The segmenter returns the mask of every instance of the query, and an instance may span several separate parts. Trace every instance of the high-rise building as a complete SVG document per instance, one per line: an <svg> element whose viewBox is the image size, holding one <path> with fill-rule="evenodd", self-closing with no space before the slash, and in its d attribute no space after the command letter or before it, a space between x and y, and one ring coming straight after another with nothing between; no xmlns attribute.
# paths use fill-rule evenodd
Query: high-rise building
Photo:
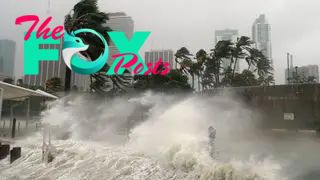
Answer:
<svg viewBox="0 0 320 180"><path fill-rule="evenodd" d="M0 42L0 74L4 75L5 76L12 77L12 78L14 77L14 73L15 59L16 45L15 41L10 40L6 39L1 39Z"/></svg>
<svg viewBox="0 0 320 180"><path fill-rule="evenodd" d="M236 42L238 37L238 30L234 29L225 29L223 30L216 30L215 33L215 43L219 43L217 42L224 40L229 40L233 42Z"/></svg>
<svg viewBox="0 0 320 180"><path fill-rule="evenodd" d="M152 68L153 67L154 67L155 62L156 64L160 59L161 58L163 63L168 62L170 66L168 67L173 69L175 68L174 51L170 49L165 49L167 50L152 50L145 52L145 56L144 60L146 64L150 62L153 64Z"/></svg>
<svg viewBox="0 0 320 180"><path fill-rule="evenodd" d="M216 30L215 33L215 43L216 45L219 41L228 40L229 40L234 43L237 41L238 35L238 30L232 29L225 29L223 30ZM228 68L231 64L231 60L229 59L224 59L222 62L222 66L224 69ZM238 60L236 66L235 70L236 72L240 72L240 63Z"/></svg>
<svg viewBox="0 0 320 180"><path fill-rule="evenodd" d="M134 31L134 23L133 19L129 16L128 16L123 12L115 12L113 13L109 13L109 20L108 20L106 25L114 31L124 32L124 33L128 40L130 40L133 35ZM115 60L116 59L111 56L115 55L120 54L119 50L112 41L109 44L109 55L107 63L111 66ZM131 72L132 69L131 68L127 69Z"/></svg>
<svg viewBox="0 0 320 180"><path fill-rule="evenodd" d="M262 14L255 20L252 26L252 39L254 43L255 48L259 49L271 62L272 65L273 63L272 55L271 36L271 27L269 23L268 23L264 14Z"/></svg>
<svg viewBox="0 0 320 180"><path fill-rule="evenodd" d="M318 65L309 65L305 66L297 67L292 67L292 65L289 69L289 74L288 72L288 68L286 68L285 72L285 76L286 84L288 84L292 82L293 82L294 84L296 75L299 79L300 80L309 81L307 80L311 77L315 77L314 78L313 80L317 83L319 83L319 69ZM289 76L289 80L288 78Z"/></svg>
<svg viewBox="0 0 320 180"><path fill-rule="evenodd" d="M25 75L24 78L23 83L32 86L44 86L46 81L47 80L51 78L56 77L60 78L63 82L65 78L66 67L67 68L64 62L62 54L62 48L64 40L64 38L60 38L60 44L41 44L39 45L39 49L58 49L59 51L59 61L40 61L39 64L39 74L37 75ZM81 90L87 90L89 87L89 77L88 75L84 75L78 74L72 71L71 74L71 87L75 85L76 86Z"/></svg>

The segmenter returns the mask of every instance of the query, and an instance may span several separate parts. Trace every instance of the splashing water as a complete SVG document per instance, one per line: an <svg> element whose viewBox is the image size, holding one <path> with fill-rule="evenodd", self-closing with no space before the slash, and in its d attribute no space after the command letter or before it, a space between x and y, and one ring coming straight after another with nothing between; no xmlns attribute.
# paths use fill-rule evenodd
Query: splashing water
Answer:
<svg viewBox="0 0 320 180"><path fill-rule="evenodd" d="M227 99L216 98L204 99L198 97L182 98L157 95L150 92L128 100L123 98L103 101L90 100L80 97L71 100L67 103L63 100L55 102L48 111L44 112L42 122L51 125L54 138L52 142L56 149L54 162L45 165L41 160L42 152L41 153L42 139L41 134L37 133L16 143L22 146L22 157L11 165L5 160L1 161L0 170L1 176L10 179L23 179L42 180L46 179L77 180L81 179L96 180L106 179L111 180L142 180L146 179L153 180L277 180L285 180L281 172L283 165L268 156L257 158L251 149L260 145L247 138L252 136L255 125L252 113L237 102ZM211 159L208 152L208 145L207 128L211 125L217 129L217 139L216 144L219 154L217 159Z"/></svg>

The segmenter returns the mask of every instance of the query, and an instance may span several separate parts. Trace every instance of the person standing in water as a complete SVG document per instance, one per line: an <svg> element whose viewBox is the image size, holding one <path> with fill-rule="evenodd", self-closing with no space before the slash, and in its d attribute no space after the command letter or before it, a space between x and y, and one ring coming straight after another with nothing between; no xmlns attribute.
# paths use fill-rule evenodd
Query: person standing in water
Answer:
<svg viewBox="0 0 320 180"><path fill-rule="evenodd" d="M214 143L216 136L216 131L211 125L208 129L209 145L209 152L211 157L213 157L214 151Z"/></svg>

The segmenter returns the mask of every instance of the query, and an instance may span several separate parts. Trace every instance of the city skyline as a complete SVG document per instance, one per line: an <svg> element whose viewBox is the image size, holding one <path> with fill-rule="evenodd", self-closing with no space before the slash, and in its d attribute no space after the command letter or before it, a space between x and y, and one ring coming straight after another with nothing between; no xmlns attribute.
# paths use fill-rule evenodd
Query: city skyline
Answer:
<svg viewBox="0 0 320 180"><path fill-rule="evenodd" d="M274 62L276 84L283 84L285 78L283 72L286 67L286 52L291 52L295 54L296 64L300 66L304 64L317 64L320 57L317 53L317 42L313 39L320 39L320 25L311 21L309 17L320 17L317 7L320 5L319 1L311 0L306 3L296 0L292 1L286 0L272 0L268 1L256 0L249 0L244 2L234 1L228 1L216 3L207 0L191 1L183 1L184 6L194 9L194 13L190 13L181 8L181 1L173 1L152 2L144 0L138 0L134 2L120 0L115 2L111 1L99 1L99 5L103 11L108 12L123 11L130 15L135 21L135 31L150 31L152 32L139 53L143 58L143 52L151 47L155 49L170 48L175 50L185 46L194 54L200 49L210 50L213 46L214 42L212 32L216 29L223 29L227 27L238 29L241 35L251 36L251 27L252 23L259 14L266 14L269 22L272 26L272 43L273 47L272 54ZM38 0L31 0L27 2L23 2L15 0L5 1L0 11L3 18L3 27L1 37L12 39L17 42L17 58L16 75L20 76L23 75L23 32L27 30L31 25L31 23L25 23L20 26L14 25L15 18L27 14L35 14L40 16L40 21L43 22L48 16L46 12L47 6L47 2ZM53 19L49 26L50 28L63 24L64 15L68 13L77 0L64 1L60 0L56 0L51 2L51 8L50 12ZM166 11L165 17L160 15L164 8ZM305 48L304 44L308 44L311 48ZM212 6L216 7L216 11L212 11ZM16 7L19 3L22 8ZM188 19L188 21L180 21L183 19ZM169 3L171 8L166 8ZM143 11L140 9L143 3ZM35 5L40 8L34 8ZM224 9L229 6L228 10ZM8 9L16 9L13 11Z"/></svg>

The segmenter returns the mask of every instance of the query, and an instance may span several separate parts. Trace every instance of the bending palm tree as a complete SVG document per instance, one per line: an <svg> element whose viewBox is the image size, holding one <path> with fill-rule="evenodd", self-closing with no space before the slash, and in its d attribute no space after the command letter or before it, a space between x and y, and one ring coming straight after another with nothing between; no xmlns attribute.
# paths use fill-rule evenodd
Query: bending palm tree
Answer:
<svg viewBox="0 0 320 180"><path fill-rule="evenodd" d="M97 4L97 0L82 0L75 5L70 13L65 16L65 20L64 24L66 32L70 34L71 32L76 30L85 28L92 29L104 36L104 37L109 44L110 38L107 32L112 31L107 25L108 16L105 12L100 12ZM123 86L128 86L130 83L127 75L122 77L117 75L109 76L105 74L109 69L110 67L107 63L100 71L94 74L90 75L91 84L90 86L91 90L102 91L105 86L106 82L110 79L114 85L120 88ZM105 46L101 40L93 34L89 33L79 33L77 36L81 38L85 44L88 44L89 46L88 50L80 53L90 60L96 60L104 50ZM71 71L67 66L66 70L65 81L65 90L69 92L70 88ZM125 73L129 73L126 70ZM132 78L129 76L130 80Z"/></svg>
<svg viewBox="0 0 320 180"><path fill-rule="evenodd" d="M180 64L180 69L184 69L184 66L183 66L186 62L190 60L191 62L191 58L190 57L188 57L192 55L189 50L185 47L183 47L178 50L177 51L175 55L176 67L177 69L177 65Z"/></svg>
<svg viewBox="0 0 320 180"><path fill-rule="evenodd" d="M201 49L196 53L197 66L198 76L198 91L200 91L200 83L202 83L202 76L204 68L204 64L207 58L207 52L205 50Z"/></svg>
<svg viewBox="0 0 320 180"><path fill-rule="evenodd" d="M238 61L247 57L248 55L249 57L249 52L251 48L252 42L249 37L243 36L241 36L237 41L234 48L233 47L232 56L233 56L232 59L234 58L234 62L233 73L233 79L235 76L235 72L237 65Z"/></svg>
<svg viewBox="0 0 320 180"><path fill-rule="evenodd" d="M183 47L178 50L177 51L175 55L176 67L177 69L177 64L181 65L180 66L180 71L185 74L189 74L192 78L192 88L194 88L194 76L196 73L196 67L194 63L191 59L190 56L192 55L189 50L185 47Z"/></svg>
<svg viewBox="0 0 320 180"><path fill-rule="evenodd" d="M229 58L231 58L232 52L232 42L229 40L223 40L225 41L220 41L216 44L215 49L212 49L211 52L211 57L213 65L212 67L212 71L215 76L215 85L218 86L220 85L220 75L221 65L224 60L229 59L232 64L233 61ZM227 69L224 69L225 73L227 71L228 67L225 68ZM231 68L231 64L230 65Z"/></svg>

